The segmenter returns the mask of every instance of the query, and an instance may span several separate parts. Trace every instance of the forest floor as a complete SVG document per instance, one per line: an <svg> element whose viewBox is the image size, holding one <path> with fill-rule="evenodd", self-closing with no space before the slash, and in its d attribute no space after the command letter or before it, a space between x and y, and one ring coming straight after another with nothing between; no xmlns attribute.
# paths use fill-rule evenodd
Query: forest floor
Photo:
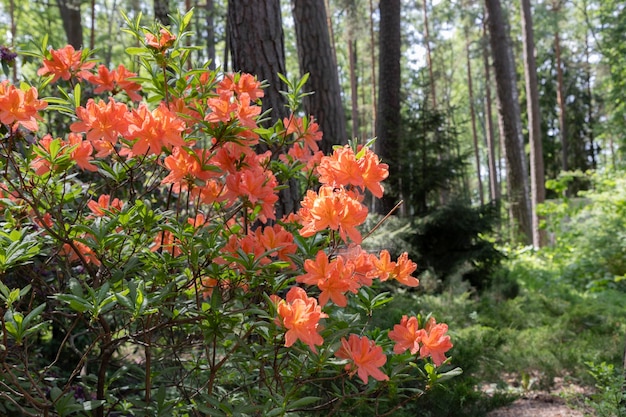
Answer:
<svg viewBox="0 0 626 417"><path fill-rule="evenodd" d="M494 410L487 414L487 417L584 417L593 416L589 409L583 405L580 399L583 395L589 394L588 390L577 385L566 385L558 377L551 392L531 390L521 393L520 397L510 405ZM573 405L571 401L566 401L565 398L578 398Z"/></svg>

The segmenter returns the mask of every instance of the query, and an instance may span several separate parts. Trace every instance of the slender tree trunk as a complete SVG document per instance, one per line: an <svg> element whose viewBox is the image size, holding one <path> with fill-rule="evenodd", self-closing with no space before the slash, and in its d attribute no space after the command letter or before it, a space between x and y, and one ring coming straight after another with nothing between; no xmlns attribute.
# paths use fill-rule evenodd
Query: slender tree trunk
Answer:
<svg viewBox="0 0 626 417"><path fill-rule="evenodd" d="M370 55L371 77L371 82L372 86L371 89L372 111L372 136L374 136L375 132L377 116L377 95L376 62L376 46L374 26L373 17L374 9L373 4L373 0L369 0L369 13L370 45Z"/></svg>
<svg viewBox="0 0 626 417"><path fill-rule="evenodd" d="M591 72L590 51L588 35L589 34L585 33L585 59L586 63L585 67L586 83L586 89L588 100L588 119L587 123L588 127L588 136L590 147L590 154L592 165L592 169L597 169L596 151L596 147L594 139L594 123L593 98L591 78Z"/></svg>
<svg viewBox="0 0 626 417"><path fill-rule="evenodd" d="M337 67L337 60L335 40L334 30L331 15L331 9L330 5L329 0L324 0L324 4L326 16L326 24L328 29L328 33L330 38L330 47L332 52L333 62L336 69Z"/></svg>
<svg viewBox="0 0 626 417"><path fill-rule="evenodd" d="M319 124L324 136L319 147L327 154L331 153L333 145L347 143L347 135L346 124L337 70L332 53L330 36L327 25L326 12L323 0L291 0L297 40L299 65L301 74L311 74L305 88L315 93L304 98L304 107L306 112L314 116Z"/></svg>
<svg viewBox="0 0 626 417"><path fill-rule="evenodd" d="M15 15L15 0L10 0L9 4L10 14L10 22L11 42L11 46L13 50L16 44L17 26ZM12 71L13 83L16 84L18 83L18 78L17 74L18 68L18 59L14 59L12 66Z"/></svg>
<svg viewBox="0 0 626 417"><path fill-rule="evenodd" d="M358 94L358 84L356 70L357 61L356 50L357 41L349 38L348 46L350 69L351 102L352 138L359 138L359 127Z"/></svg>
<svg viewBox="0 0 626 417"><path fill-rule="evenodd" d="M521 124L518 91L517 92L515 66L507 29L499 0L486 0L487 19L489 27L491 47L493 56L498 99L498 110L502 117L507 164L507 177L509 185L509 202L514 222L514 237L528 244L532 235L529 194L528 177Z"/></svg>
<svg viewBox="0 0 626 417"><path fill-rule="evenodd" d="M471 123L473 141L475 158L477 176L478 190L481 205L484 205L484 198L483 185L481 175L481 169L480 158L476 125L476 118L474 108L474 100L471 68L470 45L470 41L467 26L465 26L466 48L466 63L468 87L469 103Z"/></svg>
<svg viewBox="0 0 626 417"><path fill-rule="evenodd" d="M385 0L380 2L379 57L379 82L378 115L376 129L378 152L382 160L389 165L390 176L388 181L393 191L397 192L398 199L402 198L397 181L399 177L400 167L398 162L400 137L400 127L401 121L400 108L401 70L400 62L401 56L401 0ZM387 191L377 209L380 214L387 214L397 203L396 199Z"/></svg>
<svg viewBox="0 0 626 417"><path fill-rule="evenodd" d="M207 32L206 47L208 60L210 61L209 68L213 70L217 67L215 62L216 58L215 37L214 12L215 14L214 0L206 0L205 11L206 9L206 28Z"/></svg>
<svg viewBox="0 0 626 417"><path fill-rule="evenodd" d="M154 0L154 11L155 19L163 25L166 26L171 24L171 20L169 16L170 11L169 6L169 0Z"/></svg>
<svg viewBox="0 0 626 417"><path fill-rule="evenodd" d="M521 0L521 9L522 35L524 54L524 67L526 86L528 124L530 148L530 152L532 219L532 235L533 245L538 248L545 245L545 232L540 229L540 218L537 211L538 206L545 201L545 183L543 152L540 123L540 115L536 63L534 53L534 39L530 0Z"/></svg>
<svg viewBox="0 0 626 417"><path fill-rule="evenodd" d="M501 197L500 188L498 177L498 171L496 165L496 160L493 122L492 117L491 84L490 66L489 59L489 48L487 34L486 18L483 22L483 53L485 84L485 114L486 136L488 156L489 177L490 185L490 197L492 202L499 201Z"/></svg>
<svg viewBox="0 0 626 417"><path fill-rule="evenodd" d="M564 93L563 72L561 59L560 40L558 26L554 36L555 55L557 76L557 101L559 109L559 123L561 142L562 169L565 171L569 169L568 158L568 141L566 121L566 111L564 97Z"/></svg>
<svg viewBox="0 0 626 417"><path fill-rule="evenodd" d="M68 43L78 50L83 47L83 39L82 24L80 8L80 0L57 0L57 2L62 20L63 27L67 37Z"/></svg>
<svg viewBox="0 0 626 417"><path fill-rule="evenodd" d="M435 82L431 53L430 44L430 40L428 18L428 5L427 0L422 0L423 10L424 36L424 45L426 49L427 53L427 66L428 66L431 94L432 105L434 110L438 109L437 108L437 102Z"/></svg>

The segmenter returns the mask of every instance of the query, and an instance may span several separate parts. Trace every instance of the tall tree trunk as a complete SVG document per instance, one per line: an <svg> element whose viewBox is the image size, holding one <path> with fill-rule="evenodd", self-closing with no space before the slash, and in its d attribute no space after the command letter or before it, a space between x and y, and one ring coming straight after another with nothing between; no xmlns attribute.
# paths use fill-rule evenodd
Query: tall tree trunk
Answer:
<svg viewBox="0 0 626 417"><path fill-rule="evenodd" d="M207 32L206 47L208 60L210 61L209 68L213 70L217 67L215 62L216 58L215 37L214 12L215 14L214 0L206 0L205 11L206 9L206 28Z"/></svg>
<svg viewBox="0 0 626 417"><path fill-rule="evenodd" d="M400 192L396 178L401 169L398 164L401 120L400 111L401 69L400 63L401 55L401 0L386 0L380 2L379 57L379 82L378 115L376 129L378 152L382 160L389 165L390 174L388 181L393 191ZM376 210L381 214L386 214L396 205L396 199L387 192L383 197Z"/></svg>
<svg viewBox="0 0 626 417"><path fill-rule="evenodd" d="M431 98L432 102L433 110L437 110L437 102L435 82L432 60L431 54L430 43L430 39L428 19L428 5L427 0L422 0L423 10L424 36L424 45L426 49L427 55L427 65L429 73L430 91Z"/></svg>
<svg viewBox="0 0 626 417"><path fill-rule="evenodd" d="M481 168L476 123L476 118L474 108L474 100L471 68L470 45L469 32L466 25L465 27L465 35L466 41L465 45L466 49L466 63L468 87L469 103L471 123L473 141L475 158L478 188L480 204L484 206L484 198L483 185L481 175Z"/></svg>
<svg viewBox="0 0 626 417"><path fill-rule="evenodd" d="M371 89L372 111L372 135L374 137L377 120L377 95L376 62L376 45L374 28L373 15L374 13L373 0L369 0L369 18L370 40L370 55L371 77Z"/></svg>
<svg viewBox="0 0 626 417"><path fill-rule="evenodd" d="M287 103L285 98L279 91L286 91L286 85L278 78L278 73L286 74L285 64L284 37L282 27L282 18L280 6L280 0L268 0L264 1L250 0L228 0L228 35L232 57L233 71L241 71L256 75L259 80L268 80L269 86L265 91L266 95L263 100L263 111L272 109L270 116L273 123L288 116Z"/></svg>
<svg viewBox="0 0 626 417"><path fill-rule="evenodd" d="M528 173L524 151L522 130L514 61L510 41L501 6L500 0L485 0L489 28L491 48L493 56L498 99L498 110L502 118L507 166L507 171L509 202L514 223L513 228L515 238L529 244L532 233L529 196Z"/></svg>
<svg viewBox="0 0 626 417"><path fill-rule="evenodd" d="M545 183L543 152L540 123L540 114L536 63L534 53L534 38L530 0L521 0L521 14L525 80L526 87L528 124L530 148L530 152L532 219L532 235L533 245L538 248L545 245L545 232L540 229L540 218L536 208L545 201Z"/></svg>
<svg viewBox="0 0 626 417"><path fill-rule="evenodd" d="M558 25L558 20L556 20L554 39L555 54L557 77L557 101L559 109L559 124L561 144L562 169L565 171L569 169L568 158L569 151L568 148L568 141L566 121L566 111L564 97L564 92L563 71L561 59L561 54L560 39ZM558 4L554 5L553 11L556 15L560 8L560 0Z"/></svg>
<svg viewBox="0 0 626 417"><path fill-rule="evenodd" d="M594 104L592 89L591 72L590 51L588 34L586 31L585 36L585 68L586 88L588 103L587 112L588 122L587 120L588 130L588 136L590 148L591 168L595 170L597 168L596 151L596 147L594 139L594 115L593 102Z"/></svg>
<svg viewBox="0 0 626 417"><path fill-rule="evenodd" d="M68 43L78 50L83 47L83 32L80 8L81 3L80 0L56 0L60 11L63 27L67 37Z"/></svg>
<svg viewBox="0 0 626 417"><path fill-rule="evenodd" d="M485 119L486 130L485 128L488 156L488 163L490 187L490 197L492 202L499 201L501 197L500 188L498 177L498 171L496 166L495 139L492 116L491 85L491 81L489 57L489 48L487 34L487 23L485 18L483 21L483 53L485 84Z"/></svg>
<svg viewBox="0 0 626 417"><path fill-rule="evenodd" d="M232 56L233 70L254 74L261 80L268 80L269 86L265 91L262 111L264 112L271 108L270 118L272 123L289 116L286 99L279 91L286 91L286 85L278 78L279 73L286 74L285 65L284 40L280 0L268 0L264 1L250 0L228 0L228 37ZM278 203L276 209L277 218L296 211L300 202L299 188L296 180L291 180L286 188L280 191ZM275 154L282 151L278 149Z"/></svg>
<svg viewBox="0 0 626 417"><path fill-rule="evenodd" d="M357 42L350 37L349 42L348 40L349 65L351 93L351 100L352 138L359 138L359 122L358 99L358 83L356 71L357 60L356 49Z"/></svg>
<svg viewBox="0 0 626 417"><path fill-rule="evenodd" d="M292 0L292 7L296 33L299 63L301 74L310 73L306 89L315 93L304 98L304 107L306 112L314 116L318 122L323 133L323 138L319 147L327 154L332 152L333 145L347 143L347 136L345 116L342 101L337 69L333 59L330 36L326 22L326 13L323 0Z"/></svg>
<svg viewBox="0 0 626 417"><path fill-rule="evenodd" d="M154 0L154 11L155 19L163 25L166 26L171 24L171 20L169 16L170 11L169 6L169 0Z"/></svg>

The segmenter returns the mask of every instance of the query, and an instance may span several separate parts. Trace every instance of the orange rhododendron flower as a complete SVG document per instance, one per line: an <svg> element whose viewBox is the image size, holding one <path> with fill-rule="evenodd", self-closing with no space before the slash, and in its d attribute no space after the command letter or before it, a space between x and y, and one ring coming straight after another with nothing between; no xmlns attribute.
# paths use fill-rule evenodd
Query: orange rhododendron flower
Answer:
<svg viewBox="0 0 626 417"><path fill-rule="evenodd" d="M92 264L98 267L101 263L92 249L84 243L74 240L73 242L73 246L69 244L64 244L60 252L61 255L67 256L69 262L83 261L88 264Z"/></svg>
<svg viewBox="0 0 626 417"><path fill-rule="evenodd" d="M358 244L361 242L361 234L356 227L365 222L367 215L367 208L342 188L338 189L325 185L320 188L319 193L309 190L302 201L299 213L303 227L299 233L304 237L312 236L317 232L327 229L338 230L342 239L346 242L348 237Z"/></svg>
<svg viewBox="0 0 626 417"><path fill-rule="evenodd" d="M104 216L110 213L120 212L123 207L123 202L116 198L111 201L111 197L107 194L102 194L104 195L100 195L97 201L91 200L87 205L91 212L97 216L100 217Z"/></svg>
<svg viewBox="0 0 626 417"><path fill-rule="evenodd" d="M171 47L176 39L176 35L173 34L166 29L162 28L156 37L153 33L145 33L145 42L147 46L152 48L158 51L163 51L168 48Z"/></svg>
<svg viewBox="0 0 626 417"><path fill-rule="evenodd" d="M347 304L346 292L351 292L356 293L360 285L354 274L355 268L353 263L345 261L343 257L340 256L330 261L324 251L319 251L316 257L315 261L309 259L305 261L304 268L307 273L296 277L296 281L312 285L316 285L321 291L319 298L320 305L324 306L331 299L338 307L345 307Z"/></svg>
<svg viewBox="0 0 626 417"><path fill-rule="evenodd" d="M109 98L109 102L101 101L95 102L93 99L89 99L85 106L76 108L76 114L80 121L74 123L70 125L71 132L85 132L87 140L90 141L97 152L96 157L105 157L112 153L120 135L123 136L127 134L129 125L128 116L128 109L125 103L116 102L113 98Z"/></svg>
<svg viewBox="0 0 626 417"><path fill-rule="evenodd" d="M413 355L420 351L420 343L422 339L426 334L425 330L419 328L418 321L415 316L410 317L410 318L404 315L401 320L400 324L394 325L393 331L389 331L388 335L390 339L395 341L396 343L394 347L394 353L399 354L403 353L408 349Z"/></svg>
<svg viewBox="0 0 626 417"><path fill-rule="evenodd" d="M90 162L94 159L92 155L94 148L90 141L83 140L82 135L74 133L70 133L68 136L68 140L69 144L73 149L70 154L71 157L81 169L87 170L92 172L97 171L97 167Z"/></svg>
<svg viewBox="0 0 626 417"><path fill-rule="evenodd" d="M341 338L341 348L336 352L335 356L341 359L346 359L350 361L345 367L351 376L357 373L364 383L367 383L370 375L375 379L379 381L385 381L389 379L379 368L385 364L387 360L381 346L376 345L374 341L370 341L366 336L360 337L355 334L351 334L348 340Z"/></svg>
<svg viewBox="0 0 626 417"><path fill-rule="evenodd" d="M385 281L388 279L394 279L408 286L414 287L419 285L419 280L410 275L417 269L417 265L408 258L408 254L405 252L398 258L397 262L392 262L390 259L390 253L386 250L382 250L380 254L380 259L374 259L374 264L377 270L377 274L381 281Z"/></svg>
<svg viewBox="0 0 626 417"><path fill-rule="evenodd" d="M260 220L264 222L268 219L275 219L275 210L274 205L278 200L278 196L275 190L278 183L272 172L264 169L257 165L257 166L241 170L232 175L228 175L226 179L227 193L228 198L243 198L249 202L254 206L261 205Z"/></svg>
<svg viewBox="0 0 626 417"><path fill-rule="evenodd" d="M16 130L20 125L33 132L38 130L37 120L43 120L37 112L47 107L47 102L38 99L38 92L36 88L32 87L26 90L19 89L12 85L6 80L0 82L0 122L8 126L12 126L12 130Z"/></svg>
<svg viewBox="0 0 626 417"><path fill-rule="evenodd" d="M309 346L312 351L317 353L316 346L323 345L323 339L319 333L320 327L319 320L329 316L322 312L315 298L309 297L302 288L294 286L287 292L286 301L273 296L273 298L277 304L277 310L278 316L275 322L288 330L285 334L285 347L291 347L298 339Z"/></svg>
<svg viewBox="0 0 626 417"><path fill-rule="evenodd" d="M163 147L170 150L175 146L182 146L186 145L181 133L185 130L185 123L176 114L169 110L165 103L161 102L159 106L151 112L145 104L140 104L138 108L133 110L129 118L128 134L124 136L133 143L130 152L126 151L123 153L129 156L133 155L156 154L160 154Z"/></svg>
<svg viewBox="0 0 626 417"><path fill-rule="evenodd" d="M448 328L447 324L443 323L437 324L434 318L431 317L425 327L425 336L421 339L422 346L420 349L420 356L423 358L431 356L435 365L439 366L446 360L445 353L446 352L453 347L450 338L447 334Z"/></svg>
<svg viewBox="0 0 626 417"><path fill-rule="evenodd" d="M128 78L136 76L138 74L128 71L121 63L117 69L110 71L105 65L100 65L98 68L97 74L91 74L85 78L86 80L97 86L93 91L98 94L108 91L115 93L119 92L121 90L125 91L131 100L135 101L139 101L143 98L136 92L141 90L141 86L137 83L128 80Z"/></svg>
<svg viewBox="0 0 626 417"><path fill-rule="evenodd" d="M43 67L38 70L37 75L43 75L54 74L52 82L56 82L60 77L64 80L68 80L73 76L82 79L88 78L91 74L87 71L95 66L95 62L84 62L82 56L82 50L75 50L71 44L57 50L51 49L50 51L51 59L43 59Z"/></svg>
<svg viewBox="0 0 626 417"><path fill-rule="evenodd" d="M238 96L245 94L253 101L255 101L264 96L264 92L261 87L261 83L256 79L254 75L246 73L236 74L231 73L225 75L222 81L217 86L216 90L219 95L225 92L233 92Z"/></svg>
<svg viewBox="0 0 626 417"><path fill-rule="evenodd" d="M376 155L368 148L359 150L364 154L357 160L351 146L347 145L343 147L335 149L332 155L322 158L317 170L320 175L319 180L321 183L336 187L349 185L359 187L363 190L367 189L376 197L380 198L383 194L383 188L380 183L388 176L388 166L381 163Z"/></svg>
<svg viewBox="0 0 626 417"><path fill-rule="evenodd" d="M295 134L298 139L303 141L304 145L312 152L317 152L319 148L317 142L321 141L323 137L323 133L319 129L319 125L314 122L314 118L312 116L308 119L297 117L292 114L289 118L283 118L283 124L286 130L286 135Z"/></svg>

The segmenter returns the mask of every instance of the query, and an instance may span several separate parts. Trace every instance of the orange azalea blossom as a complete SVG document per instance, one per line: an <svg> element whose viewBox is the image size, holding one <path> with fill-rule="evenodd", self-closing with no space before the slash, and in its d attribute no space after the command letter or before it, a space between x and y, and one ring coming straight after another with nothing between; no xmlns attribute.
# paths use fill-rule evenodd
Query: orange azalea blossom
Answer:
<svg viewBox="0 0 626 417"><path fill-rule="evenodd" d="M170 253L174 257L180 256L183 252L181 248L181 242L176 238L172 232L168 230L163 230L165 231L158 232L155 237L152 245L150 249L152 252L156 252L160 250Z"/></svg>
<svg viewBox="0 0 626 417"><path fill-rule="evenodd" d="M163 51L171 47L176 39L176 35L173 34L166 29L162 28L157 36L151 33L145 33L145 42L147 46L154 49L158 51Z"/></svg>
<svg viewBox="0 0 626 417"><path fill-rule="evenodd" d="M267 252L271 252L269 256L275 256L280 260L288 262L293 266L293 262L289 256L297 252L297 246L294 242L293 235L286 230L283 226L276 224L272 226L267 226L262 229L260 227L255 230L255 236L258 242Z"/></svg>
<svg viewBox="0 0 626 417"><path fill-rule="evenodd" d="M230 73L225 75L223 79L218 84L216 88L217 93L220 94L227 92L233 92L238 96L245 94L253 101L263 97L264 96L264 92L259 81L252 74L244 73Z"/></svg>
<svg viewBox="0 0 626 417"><path fill-rule="evenodd" d="M48 104L42 100L38 100L38 92L36 88L32 87L25 90L19 89L5 80L0 83L0 122L8 126L12 126L14 132L20 125L33 132L38 131L38 126L37 121L43 119L37 112L46 108Z"/></svg>
<svg viewBox="0 0 626 417"><path fill-rule="evenodd" d="M369 253L362 249L360 245L351 244L346 248L345 248L338 253L338 257L341 256L348 262L352 263L354 267L354 279L362 286L371 286L373 281L377 276L375 264L376 259L375 255Z"/></svg>
<svg viewBox="0 0 626 417"><path fill-rule="evenodd" d="M436 367L440 365L446 360L445 353L446 352L453 347L450 338L447 334L448 328L447 324L443 323L437 324L434 318L432 316L425 326L425 335L423 336L421 341L422 345L420 349L420 355L423 359L430 355Z"/></svg>
<svg viewBox="0 0 626 417"><path fill-rule="evenodd" d="M79 79L85 79L92 75L88 70L95 66L95 62L84 62L82 56L82 50L75 50L71 44L57 50L51 49L50 51L51 59L43 59L43 66L37 71L37 75L44 75L53 74L52 84L60 78L67 81L74 75Z"/></svg>
<svg viewBox="0 0 626 417"><path fill-rule="evenodd" d="M334 354L337 358L350 360L345 367L351 377L356 373L366 385L370 374L375 380L382 381L390 380L388 376L382 372L379 368L385 364L387 360L381 346L376 345L374 341L370 341L366 336L360 337L355 334L351 334L348 340L341 338L341 348Z"/></svg>
<svg viewBox="0 0 626 417"><path fill-rule="evenodd" d="M231 121L235 115L238 109L238 104L233 99L233 93L229 91L226 91L221 93L218 97L207 99L207 106L211 109L210 113L206 115L205 120L212 123L218 123L220 122L227 123Z"/></svg>
<svg viewBox="0 0 626 417"><path fill-rule="evenodd" d="M394 349L394 353L399 354L403 353L408 349L413 354L419 353L421 339L426 336L426 331L422 329L419 329L418 321L415 316L407 317L407 315L403 315L400 324L394 325L393 330L389 331L388 335L390 339L396 342Z"/></svg>
<svg viewBox="0 0 626 417"><path fill-rule="evenodd" d="M202 168L209 167L208 151L201 149L190 150L182 147L174 147L171 154L164 159L163 163L170 171L169 175L164 178L160 183L165 184L169 183L174 184L173 192L178 193L184 190L194 189L196 185L200 186L210 178L221 174L214 171Z"/></svg>
<svg viewBox="0 0 626 417"><path fill-rule="evenodd" d="M141 101L142 97L136 92L142 89L139 84L128 80L128 78L136 76L138 74L128 71L121 63L116 70L109 71L109 69L103 65L98 66L97 74L91 74L85 79L97 87L93 91L97 94L109 91L110 92L116 93L122 90L126 92L130 99L134 101Z"/></svg>
<svg viewBox="0 0 626 417"><path fill-rule="evenodd" d="M397 262L392 262L390 259L390 253L386 250L382 250L380 254L380 259L374 259L374 264L377 270L377 274L381 281L385 281L388 279L395 279L401 283L408 286L414 287L419 285L419 280L410 275L417 269L417 264L408 259L408 255L405 251L397 260Z"/></svg>
<svg viewBox="0 0 626 417"><path fill-rule="evenodd" d="M203 213L199 213L194 217L189 217L187 220L188 224L189 224L195 228L199 228L205 225L207 221Z"/></svg>
<svg viewBox="0 0 626 417"><path fill-rule="evenodd" d="M355 278L355 268L353 263L345 260L340 256L330 261L324 251L319 251L316 257L315 261L309 259L305 261L304 268L307 273L296 277L296 281L310 285L316 285L321 291L319 298L320 305L324 307L330 299L338 306L344 308L347 304L347 299L345 295L348 292L356 293L360 285L359 281Z"/></svg>
<svg viewBox="0 0 626 417"><path fill-rule="evenodd" d="M247 128L251 129L255 129L258 127L256 123L256 119L261 111L261 107L257 105L251 104L251 100L248 94L243 94L240 98L237 104L237 119L240 125Z"/></svg>
<svg viewBox="0 0 626 417"><path fill-rule="evenodd" d="M297 117L292 114L289 118L283 118L283 124L286 130L285 134L288 135L295 134L297 140L301 140L305 147L309 149L313 154L319 150L318 142L322 140L324 134L319 129L319 125L314 120L313 116L310 117L310 120L305 118Z"/></svg>
<svg viewBox="0 0 626 417"><path fill-rule="evenodd" d="M284 163L289 165L295 161L307 164L302 169L303 171L308 172L312 171L320 162L324 155L322 151L312 152L309 148L304 146L302 143L296 142L291 146L286 154L282 153L279 155L279 159Z"/></svg>
<svg viewBox="0 0 626 417"><path fill-rule="evenodd" d="M112 153L119 137L128 134L128 109L126 104L117 102L110 97L108 103L104 101L95 102L93 99L89 99L85 107L78 107L75 112L80 121L74 123L70 125L70 131L80 133L85 132L87 140L90 141L97 152L96 157L105 157Z"/></svg>
<svg viewBox="0 0 626 417"><path fill-rule="evenodd" d="M91 200L87 205L88 207L95 216L102 217L112 213L118 213L122 210L123 206L123 202L116 198L111 201L110 195L104 194L100 195L97 201Z"/></svg>
<svg viewBox="0 0 626 417"><path fill-rule="evenodd" d="M163 101L157 108L151 112L144 103L140 104L138 108L133 110L129 118L128 134L124 137L133 143L130 152L125 150L122 153L128 156L150 154L160 154L163 148L170 150L175 146L183 146L187 145L182 136L182 133L185 129L185 122L171 112Z"/></svg>
<svg viewBox="0 0 626 417"><path fill-rule="evenodd" d="M341 237L346 243L348 236L355 243L360 244L362 239L360 232L355 228L365 222L367 215L367 208L356 199L354 195L349 193L343 188L336 189L331 186L325 185L320 188L318 193L308 190L301 204L301 208L298 213L300 217L303 227L300 231L301 236L306 237L311 236L320 231L327 229L335 230L339 231Z"/></svg>
<svg viewBox="0 0 626 417"><path fill-rule="evenodd" d="M275 190L278 184L276 179L271 171L262 169L259 165L249 167L226 177L226 182L227 190L226 195L227 199L233 199L242 198L254 206L261 205L261 211L258 218L264 223L269 219L275 219L275 204L278 200L278 196Z"/></svg>
<svg viewBox="0 0 626 417"><path fill-rule="evenodd" d="M96 254L90 247L83 243L79 241L73 240L73 246L69 244L65 243L60 251L60 254L66 256L69 262L72 263L78 261L84 262L88 264L92 264L99 267L101 263Z"/></svg>
<svg viewBox="0 0 626 417"><path fill-rule="evenodd" d="M323 184L331 185L335 187L352 185L358 187L362 190L368 189L374 196L380 198L383 194L383 186L379 183L388 177L388 168L387 164L382 164L375 153L368 148L365 149L363 155L357 160L353 150L348 144L342 148L336 148L331 156L323 157L317 169L320 176L319 181ZM361 146L359 152L363 151Z"/></svg>
<svg viewBox="0 0 626 417"><path fill-rule="evenodd" d="M90 162L94 159L92 155L94 149L92 145L89 141L83 140L82 135L74 133L70 133L68 136L68 144L73 149L70 154L71 157L81 169L94 172L97 171L97 167Z"/></svg>
<svg viewBox="0 0 626 417"><path fill-rule="evenodd" d="M274 296L272 298L276 304L278 317L276 319L277 324L287 329L285 336L285 347L291 347L298 339L309 346L314 353L317 353L316 346L323 345L323 339L319 333L320 327L319 321L323 318L328 318L327 314L323 313L315 298L309 297L302 288L295 286L289 290L286 297L286 301Z"/></svg>

